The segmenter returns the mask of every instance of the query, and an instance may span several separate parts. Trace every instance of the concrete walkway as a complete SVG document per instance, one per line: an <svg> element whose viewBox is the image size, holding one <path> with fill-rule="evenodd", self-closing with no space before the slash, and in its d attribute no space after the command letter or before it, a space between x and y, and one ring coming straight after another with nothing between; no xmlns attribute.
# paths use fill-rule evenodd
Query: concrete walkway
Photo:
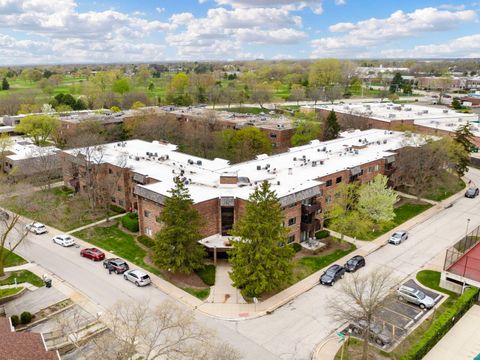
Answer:
<svg viewBox="0 0 480 360"><path fill-rule="evenodd" d="M448 360L452 359L459 360L471 360L480 354L480 334L479 330L480 318L480 306L474 305L434 347L424 358L424 360Z"/></svg>
<svg viewBox="0 0 480 360"><path fill-rule="evenodd" d="M419 198L413 195L397 191L397 194L401 196L402 197L412 199L419 200L423 202L430 203L428 204L434 205L438 204L438 201L431 200L424 198L417 199Z"/></svg>
<svg viewBox="0 0 480 360"><path fill-rule="evenodd" d="M111 220L119 218L125 215L125 213L120 213L122 214L115 215L108 218L109 219L106 218L90 224L66 232L66 234L72 234L79 231L96 226L97 225L104 223Z"/></svg>
<svg viewBox="0 0 480 360"><path fill-rule="evenodd" d="M215 285L211 287L211 291L209 296L207 302L215 303L230 304L246 304L246 302L243 298L239 290L232 285L232 281L229 274L231 267L227 260L218 260L216 268Z"/></svg>

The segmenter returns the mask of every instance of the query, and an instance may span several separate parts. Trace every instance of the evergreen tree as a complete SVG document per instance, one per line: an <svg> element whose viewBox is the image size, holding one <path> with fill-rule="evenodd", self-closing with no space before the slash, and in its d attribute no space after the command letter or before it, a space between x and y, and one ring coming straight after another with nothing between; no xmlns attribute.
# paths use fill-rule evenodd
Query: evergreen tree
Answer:
<svg viewBox="0 0 480 360"><path fill-rule="evenodd" d="M337 119L336 113L332 110L329 114L326 120L324 127L323 140L325 141L335 139L337 138L341 129L340 125L338 124Z"/></svg>
<svg viewBox="0 0 480 360"><path fill-rule="evenodd" d="M403 85L404 81L402 76L400 73L396 73L391 82L390 87L389 89L390 93L395 93L399 91L399 90L403 88Z"/></svg>
<svg viewBox="0 0 480 360"><path fill-rule="evenodd" d="M462 105L458 98L454 98L452 101L451 105L453 109L458 110L462 109Z"/></svg>
<svg viewBox="0 0 480 360"><path fill-rule="evenodd" d="M6 77L4 77L2 83L2 90L9 90L10 86L8 81Z"/></svg>
<svg viewBox="0 0 480 360"><path fill-rule="evenodd" d="M464 151L459 155L457 160L456 171L459 176L463 176L468 170L468 166L470 161L470 153L475 146L473 141L474 135L471 130L471 124L467 123L456 130L454 140L457 144L461 145L461 147Z"/></svg>
<svg viewBox="0 0 480 360"><path fill-rule="evenodd" d="M165 200L165 206L158 219L163 223L163 228L156 234L154 250L154 261L159 267L173 272L188 273L203 267L203 262L205 255L205 249L197 241L201 239L200 228L202 223L200 215L197 210L193 208L193 202L184 183L177 177L175 180L175 187L169 191L172 195Z"/></svg>
<svg viewBox="0 0 480 360"><path fill-rule="evenodd" d="M274 290L291 280L292 272L294 251L292 247L287 245L288 230L283 226L284 216L275 193L271 191L269 183L265 181L250 195L245 214L235 225L231 235L241 238L234 242L234 247L230 254L230 262L232 266L231 277L235 287L242 289L243 293L248 296L258 296L265 292Z"/></svg>

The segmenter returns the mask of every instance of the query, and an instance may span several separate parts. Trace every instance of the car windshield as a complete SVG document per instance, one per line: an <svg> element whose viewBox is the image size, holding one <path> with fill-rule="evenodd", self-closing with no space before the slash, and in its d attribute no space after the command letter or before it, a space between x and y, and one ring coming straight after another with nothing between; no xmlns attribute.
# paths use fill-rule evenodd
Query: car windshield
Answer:
<svg viewBox="0 0 480 360"><path fill-rule="evenodd" d="M419 299L423 300L426 296L422 291L418 291L417 290L416 295Z"/></svg>
<svg viewBox="0 0 480 360"><path fill-rule="evenodd" d="M392 237L397 238L401 238L402 234L403 233L399 233L398 232L394 233Z"/></svg>
<svg viewBox="0 0 480 360"><path fill-rule="evenodd" d="M348 260L347 264L350 265L354 265L356 264L358 260L356 259L352 259Z"/></svg>
<svg viewBox="0 0 480 360"><path fill-rule="evenodd" d="M334 276L336 272L336 268L332 268L334 269L329 269L326 271L326 275L330 276Z"/></svg>
<svg viewBox="0 0 480 360"><path fill-rule="evenodd" d="M62 238L66 241L72 240L70 239L72 238L68 236L66 237Z"/></svg>

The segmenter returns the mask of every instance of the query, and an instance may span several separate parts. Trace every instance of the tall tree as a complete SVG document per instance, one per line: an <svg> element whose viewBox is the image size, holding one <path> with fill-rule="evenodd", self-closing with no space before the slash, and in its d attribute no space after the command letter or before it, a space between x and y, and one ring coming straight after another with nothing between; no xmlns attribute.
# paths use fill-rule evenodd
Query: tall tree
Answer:
<svg viewBox="0 0 480 360"><path fill-rule="evenodd" d="M288 230L283 226L284 216L275 193L270 188L269 182L265 181L250 195L245 214L235 225L231 235L239 237L239 241L235 241L230 260L232 267L231 277L235 287L240 288L248 296L258 296L265 292L275 290L289 281L292 275L292 260L294 253L293 248L287 245Z"/></svg>
<svg viewBox="0 0 480 360"><path fill-rule="evenodd" d="M57 118L46 115L31 115L25 117L21 119L19 125L17 125L16 130L17 132L22 133L28 136L37 146L44 145L47 141L52 133L58 128L60 124Z"/></svg>
<svg viewBox="0 0 480 360"><path fill-rule="evenodd" d="M340 132L341 128L339 124L338 123L336 113L332 110L327 117L323 129L323 140L326 141L330 140L335 139L337 138Z"/></svg>
<svg viewBox="0 0 480 360"><path fill-rule="evenodd" d="M310 71L308 81L311 87L324 87L333 86L339 84L342 80L342 66L341 62L337 59L323 59L313 63L310 67Z"/></svg>
<svg viewBox="0 0 480 360"><path fill-rule="evenodd" d="M5 275L4 267L7 260L12 256L12 252L24 241L28 234L23 227L19 222L21 216L16 214L12 213L8 217L8 218L4 216L0 217L0 277Z"/></svg>
<svg viewBox="0 0 480 360"><path fill-rule="evenodd" d="M374 179L374 180L362 186L359 191L358 202L357 206L360 213L374 221L376 223L385 223L393 220L395 216L394 209L394 205L398 199L397 193L387 185L388 179L387 177L379 174Z"/></svg>
<svg viewBox="0 0 480 360"><path fill-rule="evenodd" d="M6 77L4 77L2 81L2 90L9 90L10 86L8 81Z"/></svg>
<svg viewBox="0 0 480 360"><path fill-rule="evenodd" d="M364 324L360 330L363 340L362 360L368 359L368 354L370 335L370 329L374 322L374 318L378 315L388 300L388 296L392 291L395 282L390 272L385 272L375 271L370 273L361 275L356 273L351 277L341 284L340 290L337 296L328 299L331 316L336 320L340 322L347 322L357 324Z"/></svg>
<svg viewBox="0 0 480 360"><path fill-rule="evenodd" d="M264 109L264 105L269 102L272 101L273 95L273 89L270 85L266 84L258 84L251 90L250 99L253 103L258 103L261 108Z"/></svg>
<svg viewBox="0 0 480 360"><path fill-rule="evenodd" d="M128 79L124 78L120 78L113 83L112 88L113 91L122 95L129 91L130 89L130 85Z"/></svg>
<svg viewBox="0 0 480 360"><path fill-rule="evenodd" d="M404 82L403 78L401 74L397 72L394 76L391 82L389 89L390 93L396 93L400 91L403 87Z"/></svg>
<svg viewBox="0 0 480 360"><path fill-rule="evenodd" d="M155 236L154 261L159 267L173 272L188 273L203 267L203 262L205 255L205 249L198 242L201 238L200 229L202 222L201 217L197 210L193 208L193 202L187 188L182 180L178 176L175 180L175 187L168 192L172 195L165 200L164 207L159 217L163 227Z"/></svg>
<svg viewBox="0 0 480 360"><path fill-rule="evenodd" d="M459 176L463 176L468 170L468 166L470 162L470 153L475 146L474 139L475 137L471 130L471 125L472 124L468 123L462 126L461 126L455 131L455 135L454 140L464 151L459 154L460 155L457 164L456 170Z"/></svg>
<svg viewBox="0 0 480 360"><path fill-rule="evenodd" d="M308 144L311 140L318 139L321 137L321 127L320 123L316 121L311 121L305 120L298 123L294 134L291 138L291 142L292 146L299 146Z"/></svg>
<svg viewBox="0 0 480 360"><path fill-rule="evenodd" d="M253 159L257 155L267 153L265 154L270 154L272 150L272 146L266 134L256 127L247 127L239 130L228 129L220 132L220 139L219 143L221 148L225 151L228 159L234 162L239 162Z"/></svg>

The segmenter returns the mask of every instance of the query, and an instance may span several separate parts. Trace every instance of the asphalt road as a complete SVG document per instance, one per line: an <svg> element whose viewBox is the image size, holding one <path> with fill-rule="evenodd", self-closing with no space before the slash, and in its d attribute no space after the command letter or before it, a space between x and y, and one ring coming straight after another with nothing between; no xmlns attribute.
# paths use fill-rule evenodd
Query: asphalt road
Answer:
<svg viewBox="0 0 480 360"><path fill-rule="evenodd" d="M338 287L317 286L273 313L257 319L234 322L216 320L199 314L197 318L206 325L216 330L219 336L239 349L244 355L245 359L309 359L316 344L326 337L338 326L331 318L328 311L328 298L334 298ZM114 304L117 300L138 301L147 301L154 305L167 298L165 294L154 287L138 288L116 275L110 275L103 269L102 265L80 257L78 248L64 248L51 242L51 238L57 233L51 233L39 236L29 235L28 240L18 250L19 254L39 264L74 286L95 302L106 308ZM400 280L412 274L459 239L465 233L467 218L471 219L469 226L471 230L480 225L480 196L475 199L460 198L454 205L411 229L407 229L411 235L407 241L398 246L389 245L381 248L367 257L367 266L362 271L390 268ZM472 169L468 175L476 184L480 184L480 170Z"/></svg>

